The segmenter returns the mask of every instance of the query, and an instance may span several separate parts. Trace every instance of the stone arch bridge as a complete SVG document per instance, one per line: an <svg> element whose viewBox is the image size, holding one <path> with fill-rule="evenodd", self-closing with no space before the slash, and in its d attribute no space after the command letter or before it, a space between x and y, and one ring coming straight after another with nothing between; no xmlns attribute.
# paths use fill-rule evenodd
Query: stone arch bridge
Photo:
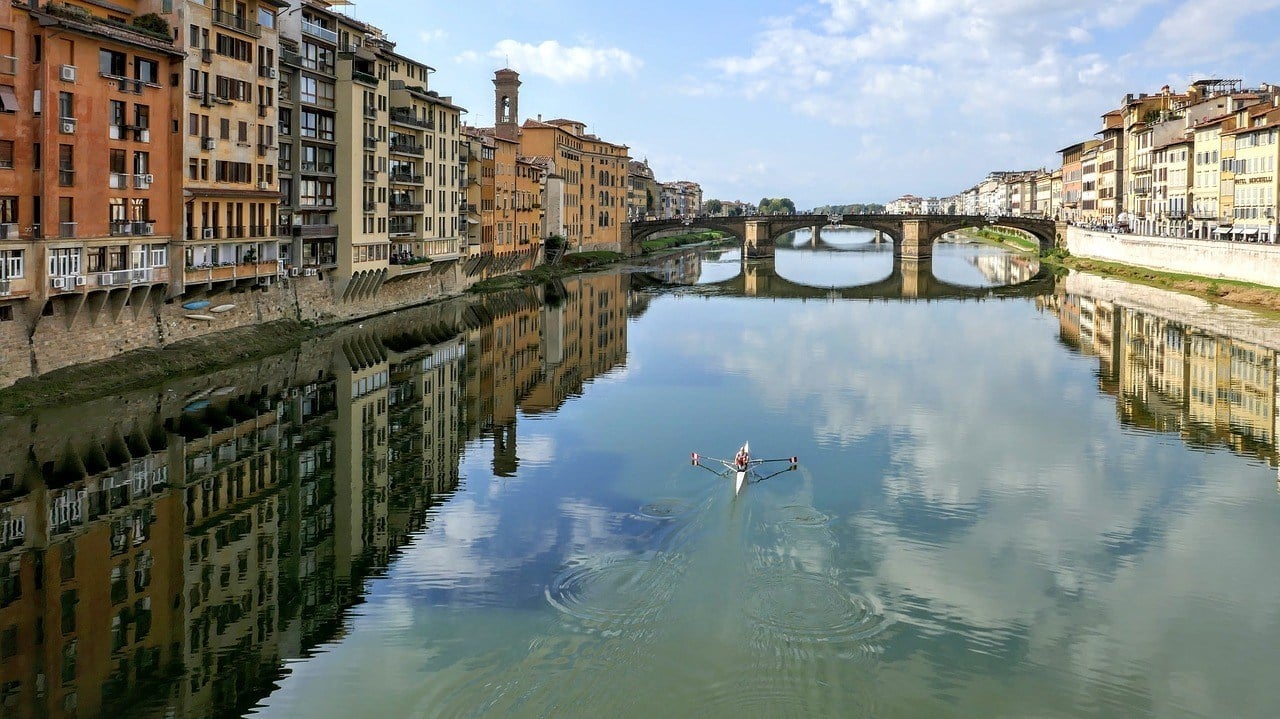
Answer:
<svg viewBox="0 0 1280 719"><path fill-rule="evenodd" d="M829 215L808 214L804 215L768 215L725 217L701 217L631 222L623 225L623 247L634 249L642 239L661 233L706 230L722 230L743 241L744 256L750 259L768 258L774 255L776 239L784 234L809 227L817 233L824 227L854 227L874 230L888 237L894 243L894 256L919 259L931 257L933 243L946 233L963 229L992 227L1019 230L1029 234L1037 240L1042 252L1052 249L1065 240L1066 224L1051 220L1019 216L990 217L979 215L907 215L873 214Z"/></svg>
<svg viewBox="0 0 1280 719"><path fill-rule="evenodd" d="M692 284L701 273L701 256L693 249L665 256L646 273L656 282L655 287L674 290L682 294L721 296L766 297L781 299L820 300L977 300L1019 297L1029 298L1053 294L1058 282L1053 273L1036 259L1014 257L1015 262L1026 264L1026 278L1009 284L990 286L967 286L946 282L933 275L932 258L906 258L895 255L889 276L876 281L855 286L819 287L800 283L779 275L773 259L741 260L739 275L717 282Z"/></svg>

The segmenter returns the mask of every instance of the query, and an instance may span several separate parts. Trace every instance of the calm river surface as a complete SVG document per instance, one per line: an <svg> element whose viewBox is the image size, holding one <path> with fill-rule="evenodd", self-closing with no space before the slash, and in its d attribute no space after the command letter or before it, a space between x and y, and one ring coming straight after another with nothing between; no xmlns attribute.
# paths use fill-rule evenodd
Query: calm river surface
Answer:
<svg viewBox="0 0 1280 719"><path fill-rule="evenodd" d="M1226 334L1216 311L1119 285L1042 278L1025 260L977 245L942 245L924 276L901 267L865 234L830 232L816 249L801 235L771 263L743 274L737 250L671 259L662 275L687 287L607 273L525 293L386 315L250 367L77 407L52 409L2 425L4 554L0 556L0 674L5 716L274 717L936 716L1271 717L1280 705L1280 558L1275 432L1280 325L1232 314ZM746 439L757 457L800 456L800 466L733 492L729 480L690 464L690 452L727 457ZM885 281L899 295L847 298ZM995 297L1000 285L1027 280L1034 290Z"/></svg>

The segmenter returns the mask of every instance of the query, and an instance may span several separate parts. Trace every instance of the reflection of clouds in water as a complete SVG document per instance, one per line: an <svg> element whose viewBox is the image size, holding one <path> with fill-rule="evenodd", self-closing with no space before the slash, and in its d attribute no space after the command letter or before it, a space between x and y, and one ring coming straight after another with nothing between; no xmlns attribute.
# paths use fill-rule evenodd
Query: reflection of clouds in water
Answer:
<svg viewBox="0 0 1280 719"><path fill-rule="evenodd" d="M887 435L891 454L882 486L884 509L847 520L860 536L868 536L881 595L910 615L912 624L989 644L1027 637L1035 663L1072 666L1072 676L1090 678L1132 675L1135 664L1154 663L1187 679L1187 686L1238 687L1239 662L1205 660L1238 642L1248 649L1277 634L1273 602L1280 588L1276 572L1254 575L1260 547L1269 547L1276 520L1264 511L1242 523L1240 507L1266 507L1270 485L1249 478L1270 473L1228 453L1195 454L1173 435L1155 436L1118 428L1113 399L1081 388L1092 382L1093 361L1064 353L1054 340L1056 324L1035 315L1027 301L972 304L813 303L775 323L763 312L747 327L745 342L772 351L725 352L707 348L708 361L720 361L726 371L752 379L751 391L809 421L817 439L850 449L867 437ZM824 555L810 546L795 546L805 566L822 567ZM1237 626L1204 617L1218 601L1233 604L1223 615L1239 621ZM961 521L943 535L933 525L953 517ZM1254 698L1267 691L1255 685L1243 691ZM1239 591L1246 576L1253 588Z"/></svg>
<svg viewBox="0 0 1280 719"><path fill-rule="evenodd" d="M556 455L556 444L554 435L539 434L538 435L520 436L518 444L518 456L521 464L533 467L544 467L554 463Z"/></svg>

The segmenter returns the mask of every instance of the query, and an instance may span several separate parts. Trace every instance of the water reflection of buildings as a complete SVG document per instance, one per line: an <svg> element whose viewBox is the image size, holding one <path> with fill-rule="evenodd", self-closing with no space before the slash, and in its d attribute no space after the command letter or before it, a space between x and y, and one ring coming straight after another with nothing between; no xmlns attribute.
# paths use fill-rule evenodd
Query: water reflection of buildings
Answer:
<svg viewBox="0 0 1280 719"><path fill-rule="evenodd" d="M1219 445L1280 466L1276 447L1277 419L1276 349L1220 335L1179 322L1130 309L1109 301L1073 294L1058 295L1055 309L1060 321L1060 336L1067 345L1099 358L1099 388L1116 396L1120 419L1133 425L1158 431L1177 432L1191 445Z"/></svg>
<svg viewBox="0 0 1280 719"><path fill-rule="evenodd" d="M1029 280L1039 272L1040 268L1039 260L1035 258L1009 253L979 255L971 258L970 262L978 269L988 283L995 285L1009 285L1018 284Z"/></svg>
<svg viewBox="0 0 1280 719"><path fill-rule="evenodd" d="M553 410L591 378L625 361L627 278L603 275L552 287L545 306L533 295L487 297L477 305L399 313L346 331L258 366L153 393L48 413L0 427L0 717L199 716L242 715L283 677L284 663L342 635L346 610L361 600L366 580L382 570L428 519L428 509L455 489L464 442L493 434L495 472L516 470L515 413Z"/></svg>

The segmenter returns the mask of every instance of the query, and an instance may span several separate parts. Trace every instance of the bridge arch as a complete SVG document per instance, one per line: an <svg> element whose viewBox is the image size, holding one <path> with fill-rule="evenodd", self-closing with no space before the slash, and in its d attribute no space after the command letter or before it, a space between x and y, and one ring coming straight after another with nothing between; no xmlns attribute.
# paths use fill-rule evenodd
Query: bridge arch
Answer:
<svg viewBox="0 0 1280 719"><path fill-rule="evenodd" d="M1042 252L1050 250L1063 241L1065 234L1064 226L1052 220L1019 216L945 215L890 215L886 214L822 215L766 215L727 217L702 217L632 222L625 226L624 241L634 249L639 241L659 232L683 229L711 229L724 231L742 240L745 255L750 258L772 257L776 239L786 233L805 228L837 226L862 228L879 231L893 240L895 255L918 258L931 256L933 243L945 233L968 228L1000 227L1020 230L1036 238Z"/></svg>

